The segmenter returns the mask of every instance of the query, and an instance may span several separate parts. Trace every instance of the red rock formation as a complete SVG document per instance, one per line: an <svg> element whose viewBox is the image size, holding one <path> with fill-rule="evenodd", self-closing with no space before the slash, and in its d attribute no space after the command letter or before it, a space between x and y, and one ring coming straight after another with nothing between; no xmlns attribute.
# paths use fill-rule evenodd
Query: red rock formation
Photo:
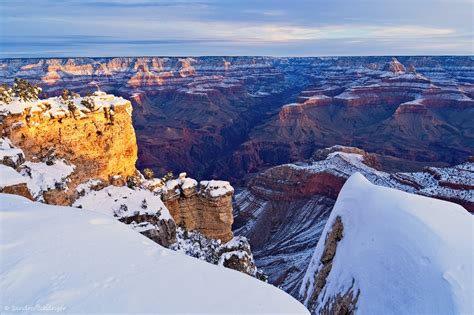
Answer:
<svg viewBox="0 0 474 315"><path fill-rule="evenodd" d="M103 90L134 99L134 119L139 145L139 168L154 167L157 173L187 171L200 177L222 177L243 182L251 172L283 163L309 158L315 149L336 144L355 145L380 154L397 156L412 161L436 161L450 163L459 163L472 153L472 111L474 91L472 84L473 60L468 57L400 57L396 59L385 57L299 58L229 57L173 58L142 57L138 58L81 58L26 60L1 60L0 82L11 82L15 76L32 79L41 84L47 94L58 95L64 86L82 94L96 90L95 81ZM298 105L281 107L296 101ZM406 72L403 64L410 66Z"/></svg>
<svg viewBox="0 0 474 315"><path fill-rule="evenodd" d="M183 174L179 179L168 182L163 196L163 200L177 224L189 231L197 230L209 238L214 239L219 239L226 242L232 239L233 235L231 228L233 223L232 204L233 189L228 182L214 181L201 181L199 188L195 180L188 178Z"/></svg>
<svg viewBox="0 0 474 315"><path fill-rule="evenodd" d="M19 195L27 198L33 201L33 197L30 192L28 188L26 183L21 183L19 184L18 184L7 186L0 188L0 192L2 193Z"/></svg>
<svg viewBox="0 0 474 315"><path fill-rule="evenodd" d="M406 70L403 64L402 64L395 58L393 58L392 61L391 61L384 66L383 70L385 71L389 71L393 73L404 73Z"/></svg>
<svg viewBox="0 0 474 315"><path fill-rule="evenodd" d="M118 175L124 178L135 175L136 171L137 148L135 134L132 124L131 117L132 108L130 102L110 95L96 96L98 102L114 103L113 117L101 108L94 112L73 114L64 109L56 108L48 111L46 106L42 109L33 104L33 110L27 108L6 116L1 125L3 136L8 137L15 146L23 150L27 160L41 160L46 158L54 152L54 158L62 158L75 166L75 171L69 176L68 191L61 190L49 193L45 200L53 204L70 205L73 201L76 186L90 179L99 179L107 182L110 176ZM55 99L50 99L50 103L59 102Z"/></svg>

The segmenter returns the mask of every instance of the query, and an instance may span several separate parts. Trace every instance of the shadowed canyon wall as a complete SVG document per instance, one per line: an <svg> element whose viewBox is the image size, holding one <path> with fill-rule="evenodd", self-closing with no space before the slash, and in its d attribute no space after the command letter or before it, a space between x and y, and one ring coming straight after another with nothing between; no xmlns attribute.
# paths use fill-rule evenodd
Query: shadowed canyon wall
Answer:
<svg viewBox="0 0 474 315"><path fill-rule="evenodd" d="M243 183L249 175L274 165L305 159L317 149L336 144L357 146L370 151L405 159L404 170L419 169L417 162L453 164L462 162L471 154L474 146L473 109L474 60L470 57L399 57L397 61L389 57L287 58L253 57L221 57L175 58L143 57L133 58L0 59L0 81L9 83L15 76L38 82L47 94L58 95L63 87L82 93L93 91L99 86L102 90L131 99L134 107L133 120L138 142L138 168L153 167L157 173L186 171L198 178L211 177L229 179L236 184Z"/></svg>

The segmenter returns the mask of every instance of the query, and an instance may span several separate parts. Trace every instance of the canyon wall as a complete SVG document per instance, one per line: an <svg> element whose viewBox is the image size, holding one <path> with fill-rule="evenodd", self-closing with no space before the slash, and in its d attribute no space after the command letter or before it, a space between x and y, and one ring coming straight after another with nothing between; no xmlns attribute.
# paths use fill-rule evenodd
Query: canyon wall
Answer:
<svg viewBox="0 0 474 315"><path fill-rule="evenodd" d="M427 163L443 165L459 163L474 153L473 110L474 60L470 57L398 57L397 61L389 57L281 58L259 57L210 57L188 58L156 57L130 58L0 59L0 82L11 82L15 76L38 82L48 95L58 95L63 87L82 93L94 91L98 85L105 91L131 99L134 107L133 120L137 135L139 168L151 167L160 174L185 171L199 178L223 178L238 184L246 182L251 175L271 166L309 158L316 149L339 144L355 146L377 153L402 158L407 162L396 165L403 171L418 170Z"/></svg>
<svg viewBox="0 0 474 315"><path fill-rule="evenodd" d="M253 250L257 265L268 275L269 282L280 287L296 297L313 252L340 191L347 179L356 172L363 174L372 183L416 194L449 201L460 205L470 212L474 212L474 164L470 161L451 167L444 168L428 167L421 172L403 173L389 173L381 171L379 161L386 157L369 153L357 148L340 146L317 150L311 159L293 164L285 164L270 168L251 179L245 189L236 194L234 204L234 233L248 238Z"/></svg>

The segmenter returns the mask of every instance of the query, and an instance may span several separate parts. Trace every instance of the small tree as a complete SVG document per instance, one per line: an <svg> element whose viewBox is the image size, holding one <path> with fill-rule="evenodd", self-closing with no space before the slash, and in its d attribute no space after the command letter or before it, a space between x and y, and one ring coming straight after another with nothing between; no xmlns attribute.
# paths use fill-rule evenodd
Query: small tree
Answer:
<svg viewBox="0 0 474 315"><path fill-rule="evenodd" d="M0 102L2 102L6 104L9 104L12 100L12 99L15 95L14 91L10 86L6 84L2 84L0 87Z"/></svg>
<svg viewBox="0 0 474 315"><path fill-rule="evenodd" d="M168 182L166 181L171 180L175 177L174 176L173 172L169 171L166 175L163 176L161 180L164 182Z"/></svg>
<svg viewBox="0 0 474 315"><path fill-rule="evenodd" d="M89 111L93 112L97 110L96 107L96 105L94 99L91 97L86 96L86 97L83 98L83 100L81 100L81 104L86 107Z"/></svg>
<svg viewBox="0 0 474 315"><path fill-rule="evenodd" d="M154 177L154 171L150 168L146 168L144 169L143 170L143 174L146 180L147 179L153 179Z"/></svg>
<svg viewBox="0 0 474 315"><path fill-rule="evenodd" d="M26 102L30 101L37 100L39 95L42 90L41 88L36 85L30 83L23 79L15 78L13 86L13 90L14 92L22 101Z"/></svg>
<svg viewBox="0 0 474 315"><path fill-rule="evenodd" d="M65 101L65 105L66 104L68 109L73 115L74 117L75 115L76 110L77 112L77 107L74 103L74 102L70 100L66 100L68 101Z"/></svg>
<svg viewBox="0 0 474 315"><path fill-rule="evenodd" d="M148 206L147 203L146 199L143 199L141 204L141 208L143 209L147 209Z"/></svg>
<svg viewBox="0 0 474 315"><path fill-rule="evenodd" d="M129 188L134 189L140 186L140 178L137 176L128 176L126 180L126 183Z"/></svg>
<svg viewBox="0 0 474 315"><path fill-rule="evenodd" d="M68 89L63 89L61 95L61 99L62 97L63 101L65 101L69 100L70 96L70 93Z"/></svg>

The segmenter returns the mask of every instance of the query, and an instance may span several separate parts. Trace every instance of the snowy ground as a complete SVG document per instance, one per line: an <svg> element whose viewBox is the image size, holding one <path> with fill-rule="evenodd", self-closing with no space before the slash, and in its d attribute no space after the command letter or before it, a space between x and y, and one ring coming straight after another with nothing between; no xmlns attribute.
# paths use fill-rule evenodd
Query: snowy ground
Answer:
<svg viewBox="0 0 474 315"><path fill-rule="evenodd" d="M17 97L14 97L11 103L7 104L0 102L0 112L11 114L18 114L22 113L26 110L30 110L31 113L40 112L45 116L58 117L64 117L69 111L68 106L65 101L60 98L62 97L54 97L25 102ZM129 102L123 98L97 91L90 98L94 101L97 110L103 110L103 108L112 108L115 106L123 106ZM80 103L86 98L83 97L70 98L70 101L82 112L88 113L90 110Z"/></svg>
<svg viewBox="0 0 474 315"><path fill-rule="evenodd" d="M325 239L337 216L341 217L344 228L342 240L338 243L332 266L325 285L318 299L320 307L337 294L347 292L355 279L353 291L361 290L357 305L357 313L362 314L474 314L472 294L473 290L474 217L458 205L448 202L416 195L384 187L373 185L360 174L356 173L350 177L342 189L318 244L302 285L300 295L307 293L306 305L313 290L314 275L323 266L320 262L323 252Z"/></svg>
<svg viewBox="0 0 474 315"><path fill-rule="evenodd" d="M147 214L153 215L157 214L163 219L168 220L172 218L159 196L157 196L148 190L144 189L132 189L126 186L119 187L110 185L98 191L88 190L84 196L79 198L74 202L73 206L96 211L112 217L121 218ZM81 186L79 190L83 187Z"/></svg>
<svg viewBox="0 0 474 315"><path fill-rule="evenodd" d="M18 313L19 309L26 313L40 312L43 308L73 313L116 313L120 312L147 313L232 313L236 314L267 313L308 314L307 310L298 302L282 291L265 283L238 272L212 265L164 248L110 217L99 213L76 208L54 206L33 202L16 195L0 194L0 265L0 310L6 313Z"/></svg>

